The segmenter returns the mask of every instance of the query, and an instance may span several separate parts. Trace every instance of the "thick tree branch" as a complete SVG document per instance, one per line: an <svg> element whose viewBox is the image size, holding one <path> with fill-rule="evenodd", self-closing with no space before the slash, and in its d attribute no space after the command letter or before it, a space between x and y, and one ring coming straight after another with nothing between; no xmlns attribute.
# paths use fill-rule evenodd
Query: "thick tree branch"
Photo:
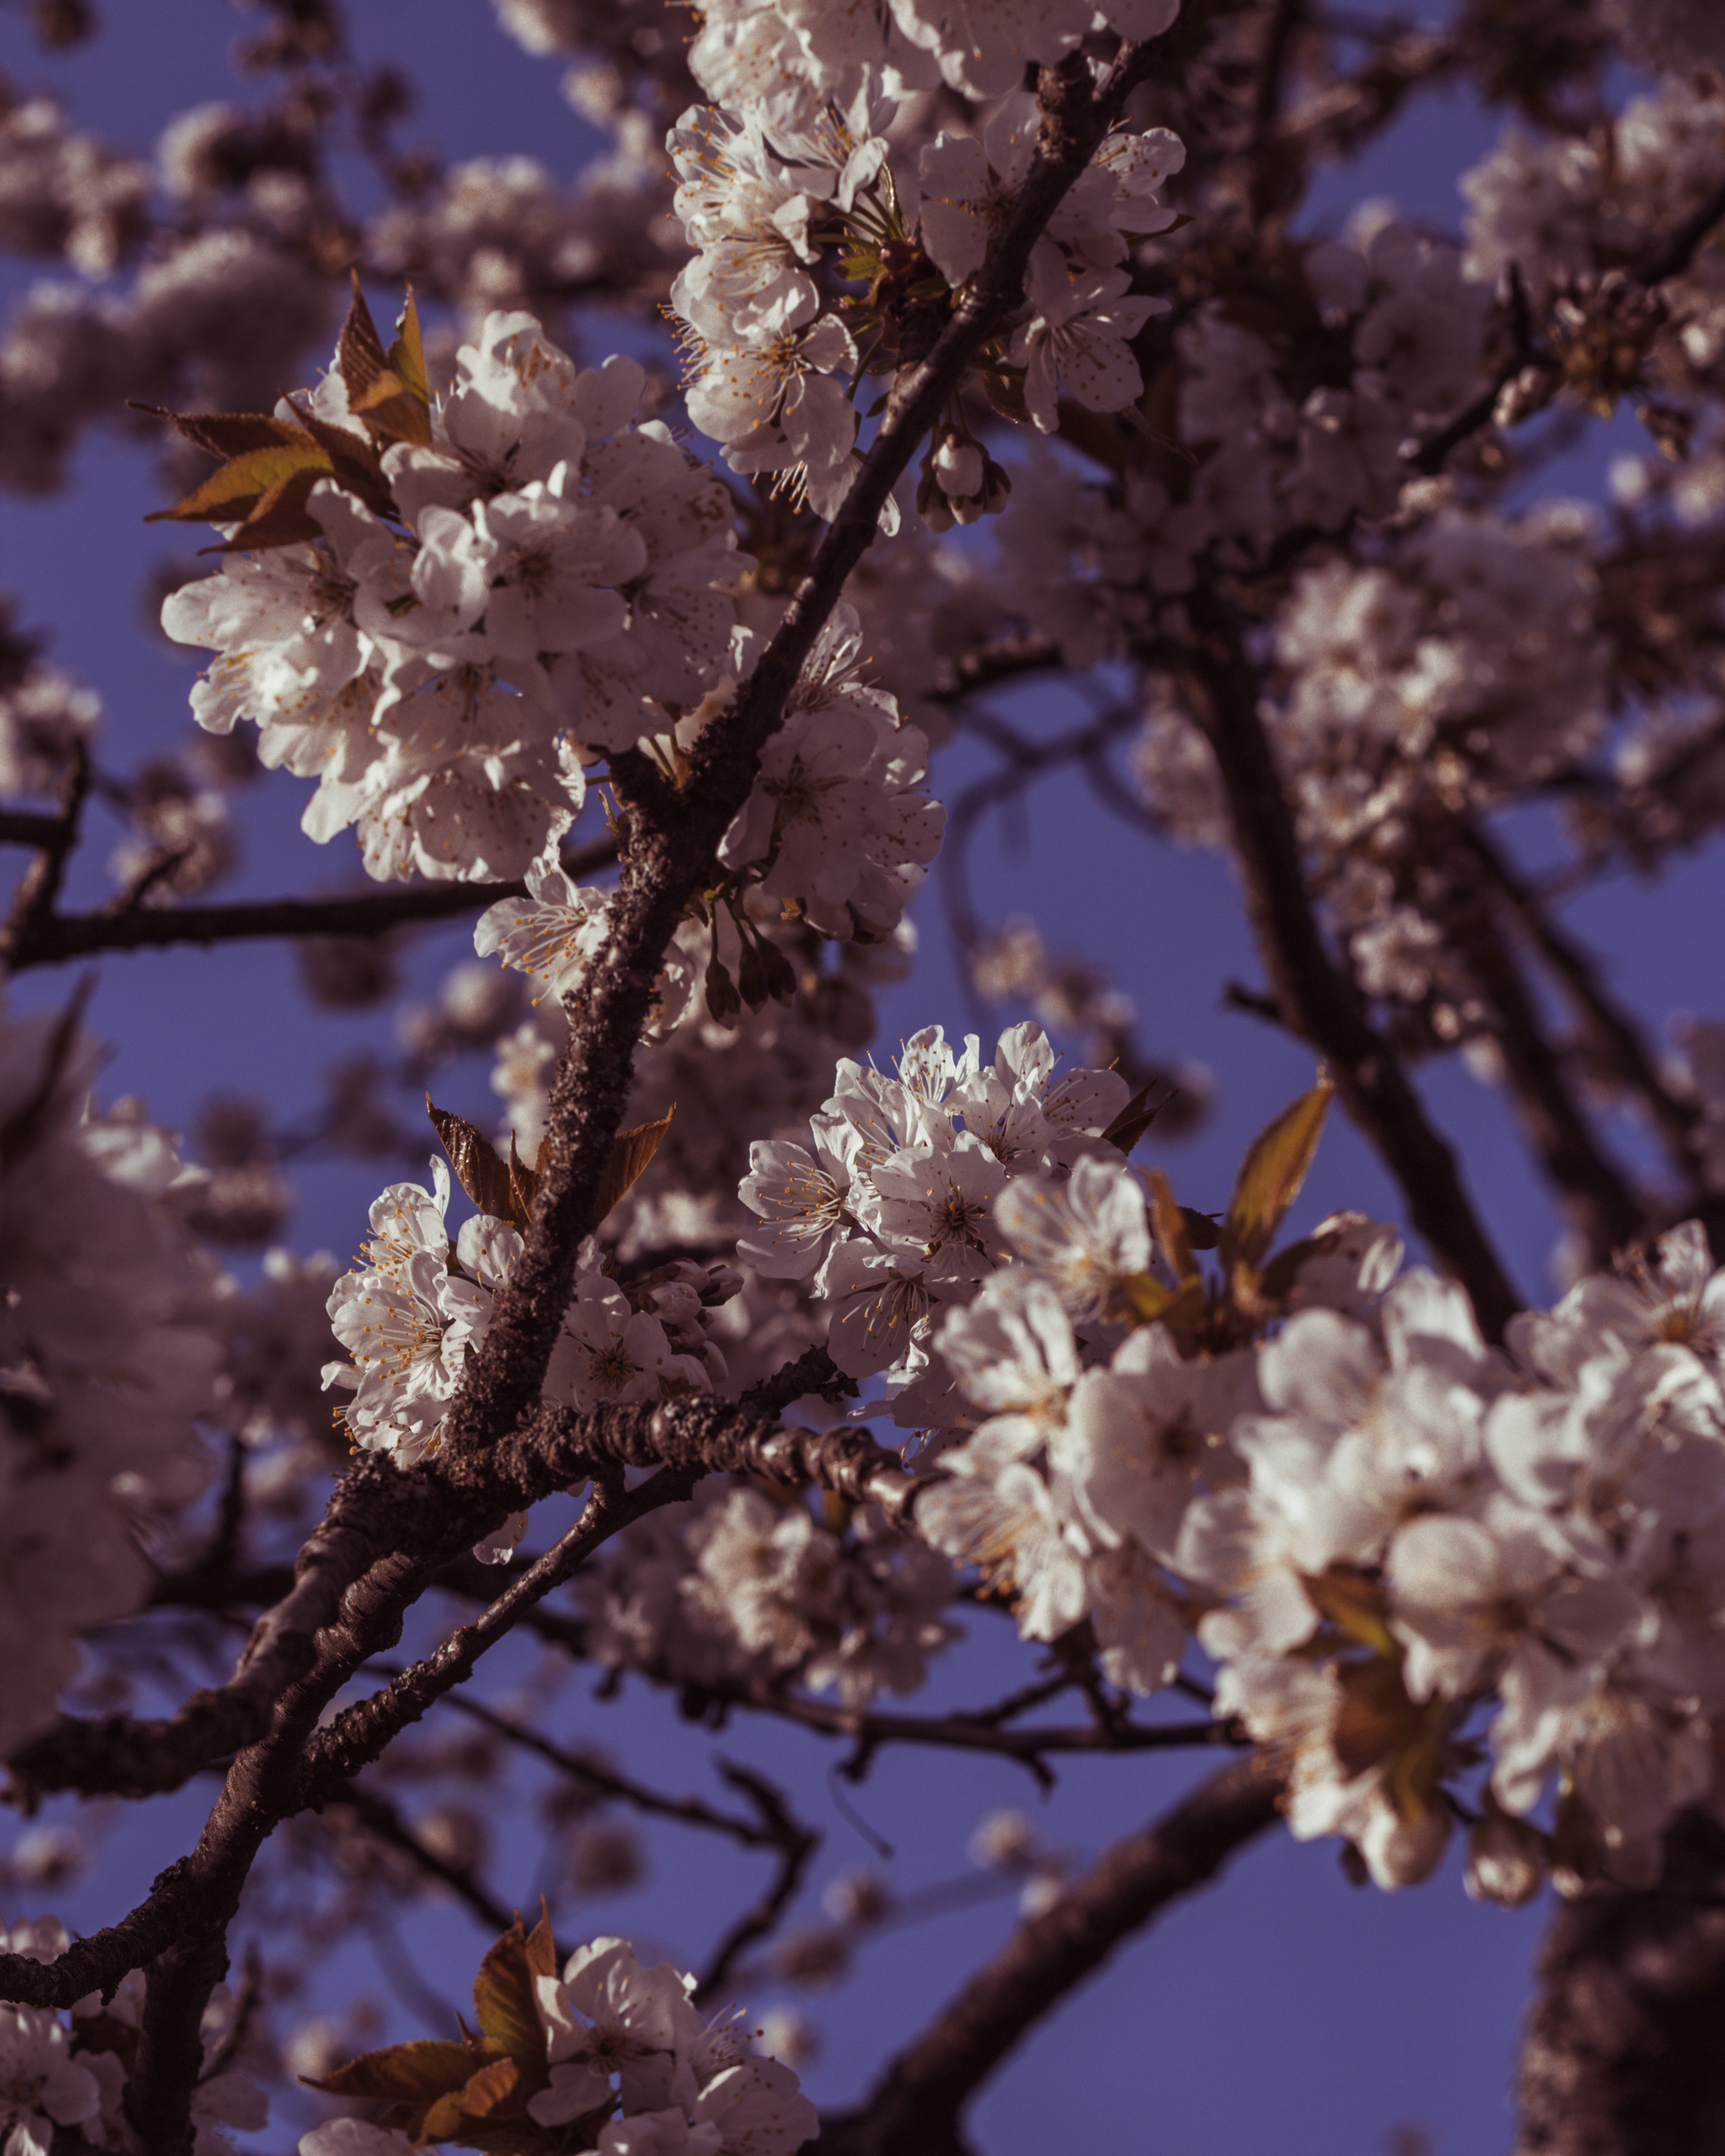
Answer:
<svg viewBox="0 0 1725 2156"><path fill-rule="evenodd" d="M52 845L61 832L61 819L51 814L12 810L0 810L0 845L40 849Z"/></svg>
<svg viewBox="0 0 1725 2156"><path fill-rule="evenodd" d="M1324 1056L1349 1113L1374 1145L1403 1191L1410 1219L1437 1260L1466 1287L1486 1334L1496 1338L1520 1304L1465 1190L1452 1150L1432 1124L1395 1054L1370 1024L1354 980L1332 962L1322 937L1306 885L1292 814L1258 710L1260 683L1240 648L1237 627L1224 602L1201 590L1190 601L1199 640L1188 659L1202 724L1213 749L1227 800L1248 915L1283 1024Z"/></svg>
<svg viewBox="0 0 1725 2156"><path fill-rule="evenodd" d="M975 2091L1038 2020L1101 1967L1119 1945L1170 1903L1215 1876L1232 1854L1274 1822L1282 1790L1277 1774L1256 1757L1231 1765L1194 1791L1158 1822L1117 1844L1043 1914L1022 1923L1003 1950L985 1966L884 2073L859 2111L825 2124L818 2146L820 2156L957 2156L959 2115Z"/></svg>
<svg viewBox="0 0 1725 2156"><path fill-rule="evenodd" d="M816 638L874 536L886 498L971 365L1017 302L1033 245L1154 61L1156 42L1124 46L1094 92L1078 55L1040 77L1043 122L1038 148L1017 201L927 358L897 375L877 437L755 671L739 691L733 710L712 725L694 750L686 789L676 794L639 758L614 763L625 825L622 883L611 908L610 938L578 996L570 999L571 1038L553 1088L537 1203L525 1246L450 1418L452 1444L483 1444L494 1431L517 1424L531 1406L571 1289L575 1248L592 1227L608 1148L623 1113L656 973L687 902L708 874L719 840L750 790L761 746L777 727Z"/></svg>
<svg viewBox="0 0 1725 2156"><path fill-rule="evenodd" d="M1698 2156L1725 2143L1725 1829L1699 1812L1685 1814L1667 1835L1665 1872L1658 1886L1641 1892L1599 1886L1558 1910L1540 1956L1537 1995L1530 2014L1517 2080L1520 2124L1515 2156Z"/></svg>
<svg viewBox="0 0 1725 2156"><path fill-rule="evenodd" d="M430 1657L409 1668L381 1691L347 1709L307 1742L295 1796L296 1808L318 1806L360 1768L375 1761L404 1727L421 1718L429 1707L471 1676L479 1658L511 1630L530 1607L568 1579L585 1558L614 1534L656 1508L686 1497L691 1479L686 1471L668 1469L628 1493L610 1481L598 1484L576 1524L478 1616L457 1629Z"/></svg>

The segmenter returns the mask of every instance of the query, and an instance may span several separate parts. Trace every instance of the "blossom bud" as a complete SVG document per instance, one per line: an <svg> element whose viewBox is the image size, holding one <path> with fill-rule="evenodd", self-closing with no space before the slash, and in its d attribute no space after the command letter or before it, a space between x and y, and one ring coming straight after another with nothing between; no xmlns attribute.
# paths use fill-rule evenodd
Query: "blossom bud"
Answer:
<svg viewBox="0 0 1725 2156"><path fill-rule="evenodd" d="M572 1835L568 1850L570 1881L580 1893L590 1895L625 1892L640 1883L646 1870L638 1838L625 1822L597 1825Z"/></svg>
<svg viewBox="0 0 1725 2156"><path fill-rule="evenodd" d="M1473 1899L1509 1908L1519 1908L1534 1897L1544 1883L1547 1868L1546 1838L1538 1829L1493 1807L1471 1828L1465 1880L1466 1890Z"/></svg>
<svg viewBox="0 0 1725 2156"><path fill-rule="evenodd" d="M851 1948L841 1933L822 1926L796 1932L781 1942L773 1957L776 1972L788 1982L811 1988L822 1988L839 1980L846 1972L851 1959Z"/></svg>
<svg viewBox="0 0 1725 2156"><path fill-rule="evenodd" d="M964 442L955 434L948 434L935 453L932 463L939 488L950 498L967 498L980 495L984 487L985 460L982 450L974 443Z"/></svg>
<svg viewBox="0 0 1725 2156"><path fill-rule="evenodd" d="M893 1898L889 1884L879 1874L868 1869L858 1869L842 1875L830 1882L823 1895L824 1907L836 1923L860 1927L879 1922L892 1908Z"/></svg>
<svg viewBox="0 0 1725 2156"><path fill-rule="evenodd" d="M973 1862L980 1869L1013 1871L1027 1870L1036 1852L1038 1838L1033 1825L1023 1812L1009 1808L990 1812L979 1822L969 1840L969 1853Z"/></svg>
<svg viewBox="0 0 1725 2156"><path fill-rule="evenodd" d="M756 2043L760 2052L796 2070L809 2064L818 2057L820 2047L820 2034L814 2023L793 2008L777 2006L763 2012L756 2032Z"/></svg>

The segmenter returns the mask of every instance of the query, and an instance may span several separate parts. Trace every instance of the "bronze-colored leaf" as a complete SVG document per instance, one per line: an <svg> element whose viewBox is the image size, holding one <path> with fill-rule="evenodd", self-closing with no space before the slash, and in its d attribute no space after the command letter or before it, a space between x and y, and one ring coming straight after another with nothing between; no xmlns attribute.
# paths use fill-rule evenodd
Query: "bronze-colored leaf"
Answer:
<svg viewBox="0 0 1725 2156"><path fill-rule="evenodd" d="M554 1978L557 1972L557 1951L546 1903L542 1897L541 1918L526 1940L526 1956L530 1973L536 1979L541 1977Z"/></svg>
<svg viewBox="0 0 1725 2156"><path fill-rule="evenodd" d="M242 414L182 414L129 399L129 408L169 424L184 438L208 453L227 460L260 449L299 440L301 430L291 423L269 415Z"/></svg>
<svg viewBox="0 0 1725 2156"><path fill-rule="evenodd" d="M520 1224L524 1227L531 1215L538 1185L538 1172L521 1158L514 1134L511 1130L510 1158L508 1166L512 1200Z"/></svg>
<svg viewBox="0 0 1725 2156"><path fill-rule="evenodd" d="M461 1186L481 1213L524 1227L526 1215L518 1214L510 1171L483 1134L464 1118L436 1107L427 1095L427 1114Z"/></svg>
<svg viewBox="0 0 1725 2156"><path fill-rule="evenodd" d="M478 2055L465 2044L446 2040L425 2040L406 2042L360 2055L323 2079L307 2079L307 2084L327 2093L424 2109L452 2089L463 2089L473 2076Z"/></svg>
<svg viewBox="0 0 1725 2156"><path fill-rule="evenodd" d="M1426 1718L1425 1711L1408 1697L1403 1681L1398 1658L1375 1656L1363 1661L1343 1664L1336 1671L1343 1696L1330 1740L1338 1762L1351 1779L1418 1745Z"/></svg>
<svg viewBox="0 0 1725 2156"><path fill-rule="evenodd" d="M602 1221L622 1199L649 1165L671 1123L676 1110L674 1102L661 1120L619 1134L612 1145L601 1182L596 1219Z"/></svg>
<svg viewBox="0 0 1725 2156"><path fill-rule="evenodd" d="M386 353L355 271L352 279L352 299L338 345L337 362L348 396L349 407L376 437L387 441L404 440L423 446L431 440L428 391L416 312L410 297L403 318L401 335ZM396 366L399 355L406 371Z"/></svg>
<svg viewBox="0 0 1725 2156"><path fill-rule="evenodd" d="M1255 1268L1263 1258L1277 1229L1304 1182L1321 1136L1333 1085L1322 1072L1315 1086L1290 1106L1254 1140L1242 1165L1231 1200L1220 1246L1224 1267L1231 1274L1236 1264Z"/></svg>
<svg viewBox="0 0 1725 2156"><path fill-rule="evenodd" d="M1167 1180L1160 1170L1151 1170L1150 1178L1151 1225L1164 1257L1182 1283L1199 1278L1199 1268L1192 1250L1183 1209L1178 1203Z"/></svg>
<svg viewBox="0 0 1725 2156"><path fill-rule="evenodd" d="M468 2120L485 2120L512 2111L518 2116L525 2107L526 2094L521 2070L512 2056L491 2061L471 2074L462 2087L440 2095L424 2114L411 2137L415 2143L466 2137L462 2130Z"/></svg>
<svg viewBox="0 0 1725 2156"><path fill-rule="evenodd" d="M202 553L267 549L285 545L312 542L322 536L323 528L307 507L312 490L330 473L312 467L290 472L268 488L228 537L199 551Z"/></svg>
<svg viewBox="0 0 1725 2156"><path fill-rule="evenodd" d="M474 1983L473 1998L480 2030L524 2069L537 2075L538 2085L543 2085L546 2036L536 2001L533 1968L529 1960L527 1935L518 1914L513 1926L487 1952Z"/></svg>
<svg viewBox="0 0 1725 2156"><path fill-rule="evenodd" d="M329 454L335 479L380 516L394 513L395 506L376 447L369 441L304 409L300 414L307 433Z"/></svg>

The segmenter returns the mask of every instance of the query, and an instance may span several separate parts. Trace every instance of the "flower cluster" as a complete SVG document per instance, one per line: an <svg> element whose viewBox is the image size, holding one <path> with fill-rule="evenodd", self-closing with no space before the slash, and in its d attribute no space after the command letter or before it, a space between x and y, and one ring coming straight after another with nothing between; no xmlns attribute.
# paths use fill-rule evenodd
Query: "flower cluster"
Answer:
<svg viewBox="0 0 1725 2156"><path fill-rule="evenodd" d="M1192 1632L1222 1668L1216 1706L1290 1763L1295 1835L1344 1834L1383 1886L1423 1878L1440 1856L1471 1766L1490 1758L1474 1806L1472 1886L1493 1898L1523 1899L1546 1876L1644 1883L1658 1872L1661 1831L1678 1810L1713 1791L1715 1732L1725 1710L1716 1641L1725 1613L1725 1283L1696 1223L1512 1326L1508 1352L1487 1346L1461 1289L1402 1261L1394 1231L1344 1214L1273 1259L1267 1246L1316 1141L1322 1089L1270 1128L1249 1155L1222 1232L1223 1277L1206 1283L1165 1182L1152 1177L1154 1206L1118 1155L1082 1150L1065 1178L1044 1172L1050 1149L1039 1102L1002 1100L990 1123L995 1153L944 1134L976 1080L931 1033L911 1045L899 1080L851 1081L816 1131L817 1148L764 1150L750 1193L766 1220L753 1258L825 1269L836 1354L873 1335L886 1343L852 1366L932 1365L910 1398L950 1434L916 1510L919 1534L1012 1601L1023 1636L1054 1641L1087 1620L1110 1682L1146 1694L1172 1681ZM1005 1176L1020 1123L1031 1126L1031 1172ZM895 1283L859 1302L868 1266L895 1267Z"/></svg>
<svg viewBox="0 0 1725 2156"><path fill-rule="evenodd" d="M109 1999L93 1991L64 2013L10 2005L0 2007L0 2143L10 2156L49 2156L62 2129L76 2129L77 2145L123 2153L136 2148L136 2135L124 2109L125 2086L136 2059L146 1985L141 1971L124 1977ZM267 2123L268 2098L250 2076L220 2066L227 2017L215 2000L203 2042L207 2068L192 2096L193 2156L237 2156L227 2130L255 2131ZM35 1961L52 1961L71 1945L70 1935L58 1919L50 1916L0 1927L0 1947Z"/></svg>
<svg viewBox="0 0 1725 2156"><path fill-rule="evenodd" d="M259 723L262 760L319 781L303 825L319 841L355 825L373 876L509 878L550 857L583 803L585 765L671 723L657 701L697 702L729 655L736 562L729 496L656 425L632 424L645 380L639 364L620 356L580 371L525 313L489 315L475 343L461 347L455 388L432 409L410 320L398 354L384 423L354 413L364 382L378 382L382 359L362 360L369 321L356 304L332 372L304 405L285 403L273 424L300 463L298 506L260 501L241 455L174 514L221 517L237 554L222 573L173 594L162 616L169 635L222 654L192 694L198 723L219 734L243 717ZM231 437L190 421L195 438L225 448Z"/></svg>
<svg viewBox="0 0 1725 2156"><path fill-rule="evenodd" d="M791 2156L818 2132L818 2117L789 2067L752 2051L734 2015L708 2022L691 2002L696 1980L665 1962L644 1970L627 1940L602 1937L575 1950L557 1976L548 1922L526 1935L519 1923L489 1952L473 1989L480 2036L438 2047L417 2078L403 2073L392 2051L365 2054L316 2084L341 2097L390 2100L381 2121L337 2116L301 2138L299 2156L397 2156L431 2139L493 2148L503 2132L512 2149L595 2156ZM424 2100L403 2096L417 2085Z"/></svg>
<svg viewBox="0 0 1725 2156"><path fill-rule="evenodd" d="M72 1012L0 1018L0 1214L8 1225L0 1251L0 1639L11 1673L0 1710L0 1753L8 1753L52 1715L57 1694L78 1668L80 1634L135 1609L147 1597L152 1575L133 1533L153 1509L189 1502L207 1482L211 1465L194 1424L214 1403L217 1350L211 1334L211 1281L168 1195L188 1177L167 1134L126 1113L92 1117L83 1108L99 1051Z"/></svg>
<svg viewBox="0 0 1725 2156"><path fill-rule="evenodd" d="M356 1446L412 1464L435 1449L467 1359L489 1331L494 1304L523 1246L521 1232L506 1220L481 1212L467 1219L452 1241L445 1229L451 1184L447 1166L434 1157L431 1191L409 1182L389 1187L373 1204L362 1266L341 1276L328 1294L328 1311L335 1336L354 1360L326 1364L323 1382L353 1392L340 1414ZM736 1275L683 1263L660 1267L624 1289L603 1271L597 1247L590 1240L582 1249L575 1286L543 1385L546 1399L579 1408L657 1399L670 1390L707 1390L726 1375L723 1356L707 1336L706 1312L735 1292Z"/></svg>
<svg viewBox="0 0 1725 2156"><path fill-rule="evenodd" d="M670 1684L749 1689L789 1683L837 1694L845 1707L862 1708L884 1690L908 1694L923 1684L929 1658L959 1636L943 1612L953 1596L953 1574L943 1557L895 1532L872 1508L858 1512L841 1532L817 1522L804 1501L713 1479L688 1506L665 1508L637 1525L578 1577L575 1593L586 1620L585 1653L607 1668L641 1668Z"/></svg>
<svg viewBox="0 0 1725 2156"><path fill-rule="evenodd" d="M947 318L954 292L975 274L1033 165L1041 120L1035 99L1020 89L1026 62L1059 60L1097 19L1069 0L1030 0L982 11L917 0L842 17L789 0L746 0L710 11L688 61L714 107L690 109L668 138L680 180L675 206L694 253L672 291L689 349L688 413L740 473L775 476L825 518L836 514L857 463L852 394L863 372L925 351ZM1023 308L988 355L1016 414L1053 432L1060 397L1107 414L1131 406L1144 389L1130 342L1165 302L1133 289L1124 235L1160 232L1175 221L1158 194L1184 155L1167 130L1113 135L1035 245ZM1004 508L1011 482L969 431L955 400L925 455L918 506L935 530ZM887 142L904 98L943 80L967 97L1000 100L981 135L943 132L895 173ZM1162 0L1108 8L1106 20L1128 37L1155 34L1173 17ZM830 257L844 280L868 289L833 307L816 272Z"/></svg>
<svg viewBox="0 0 1725 2156"><path fill-rule="evenodd" d="M1076 1159L1107 1147L1103 1135L1128 1100L1126 1083L1114 1072L1081 1070L1057 1076L1055 1054L1040 1027L1028 1021L1002 1034L993 1064L983 1065L974 1035L956 1055L938 1026L925 1029L906 1043L894 1077L841 1060L835 1091L810 1123L811 1148L785 1139L756 1143L740 1196L762 1224L739 1240L739 1253L766 1277L805 1280L832 1308L826 1342L837 1367L857 1379L885 1372L908 1386L897 1412L919 1426L941 1422L938 1385L930 1392L930 1342L939 1314L969 1302L1009 1251L994 1202L1010 1183L1063 1174Z"/></svg>

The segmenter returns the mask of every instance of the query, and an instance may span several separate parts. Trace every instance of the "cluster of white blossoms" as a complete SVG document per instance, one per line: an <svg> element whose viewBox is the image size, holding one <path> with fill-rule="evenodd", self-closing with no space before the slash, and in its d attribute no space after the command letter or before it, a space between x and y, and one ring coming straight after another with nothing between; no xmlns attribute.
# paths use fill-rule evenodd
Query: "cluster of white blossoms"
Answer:
<svg viewBox="0 0 1725 2156"><path fill-rule="evenodd" d="M923 1684L931 1657L960 1636L943 1611L953 1598L954 1576L943 1556L894 1530L874 1508L862 1508L839 1531L816 1520L801 1493L788 1496L713 1477L688 1505L664 1508L635 1526L578 1577L574 1593L586 1618L584 1657L611 1669L639 1668L676 1685L742 1690L788 1683L836 1694L846 1708L862 1708L884 1691L910 1694Z"/></svg>
<svg viewBox="0 0 1725 2156"><path fill-rule="evenodd" d="M983 1065L975 1035L956 1055L937 1025L906 1043L893 1077L846 1059L838 1063L836 1090L810 1124L811 1146L785 1140L756 1143L739 1196L761 1224L738 1241L739 1255L765 1277L809 1281L812 1293L831 1306L826 1345L838 1369L857 1379L887 1372L901 1386L895 1412L913 1427L941 1423L951 1381L931 1365L931 1338L942 1314L969 1302L1011 1251L996 1195L1028 1182L1040 1184L1087 1155L1112 1150L1102 1135L1129 1100L1126 1082L1114 1071L1079 1070L1059 1076L1054 1051L1040 1026L1027 1021L1002 1034L993 1064Z"/></svg>
<svg viewBox="0 0 1725 2156"><path fill-rule="evenodd" d="M697 703L729 658L736 557L729 496L654 423L632 424L645 381L640 365L622 356L581 371L522 313L494 313L459 354L457 384L416 429L425 439L395 439L377 460L340 371L326 376L303 409L285 402L277 419L305 426L349 461L310 488L305 509L318 536L233 558L222 573L170 595L162 615L168 635L222 654L192 694L199 724L219 734L243 717L259 723L261 760L319 781L303 825L319 841L356 824L371 875L509 879L550 858L583 804L585 764L671 725L660 702Z"/></svg>
<svg viewBox="0 0 1725 2156"><path fill-rule="evenodd" d="M134 1536L155 1512L190 1502L208 1481L212 1464L195 1424L215 1403L218 1350L210 1331L211 1272L187 1238L168 1194L188 1177L167 1134L128 1115L91 1116L84 1103L101 1051L70 1012L19 1017L0 1013L0 1646L10 1673L0 1706L0 1753L8 1753L53 1715L57 1694L79 1668L81 1633L136 1609L148 1596L152 1573Z"/></svg>
<svg viewBox="0 0 1725 2156"><path fill-rule="evenodd" d="M664 1962L644 1970L628 1941L605 1936L574 1950L561 1974L537 1974L532 1990L544 2050L534 2078L545 2082L526 2100L524 2117L510 2121L512 2145L590 2156L791 2156L819 2131L819 2117L789 2067L752 2050L734 2013L708 2021L691 2002L697 1979ZM427 2137L466 2139L465 2127L483 2131L483 2113L419 2137L355 2116L336 2116L301 2137L298 2156L401 2156ZM364 2058L324 2084L339 2089L363 2086Z"/></svg>
<svg viewBox="0 0 1725 2156"><path fill-rule="evenodd" d="M714 106L690 108L668 137L680 181L674 204L694 253L671 294L690 351L687 410L735 471L786 483L823 517L836 515L857 466L855 387L882 350L907 350L895 307L916 318L911 342L932 342L958 290L975 274L1031 168L1041 121L1035 98L1021 90L1026 64L1062 58L1100 19L1127 37L1156 35L1177 12L1163 0L1138 0L1097 13L1076 0L1036 0L977 10L936 0L895 0L891 10L830 10L796 0L750 0L708 11L688 62ZM1035 244L1026 280L1027 300L991 362L1020 386L1021 415L1051 433L1061 396L1099 413L1124 410L1144 387L1129 340L1167 303L1132 290L1126 237L1162 231L1176 221L1158 191L1184 160L1183 146L1166 129L1112 134ZM925 455L918 507L937 531L1003 508L1011 482L965 425L955 404ZM981 133L943 132L919 149L914 171L890 166L888 136L905 99L943 80L967 97L999 100ZM834 304L818 273L827 258L871 293Z"/></svg>
<svg viewBox="0 0 1725 2156"><path fill-rule="evenodd" d="M137 2044L146 1985L141 1971L126 1975L109 1999L93 1991L65 2012L0 2005L0 2145L8 2156L50 2156L54 2146L70 2146L65 2130L75 2130L75 2146L122 2152L136 2151L138 2139L123 2106L129 2067ZM223 1986L209 2015L204 2041L207 2069L191 2096L192 2156L238 2156L229 2130L254 2131L267 2124L268 2098L249 2075L221 2067L220 2053L227 1995ZM45 1916L0 1927L0 1950L51 1963L72 1943L66 1926L56 1917Z"/></svg>
<svg viewBox="0 0 1725 2156"><path fill-rule="evenodd" d="M938 849L946 812L922 787L929 747L921 730L901 721L892 695L865 675L867 663L857 611L841 600L823 627L786 702L782 723L763 745L751 793L718 846L719 869L737 887L723 910L730 924L726 955L741 941L734 967L720 957L720 907L685 926L665 962L652 1031L660 1038L683 1021L704 985L713 1017L725 1016L705 971L710 960L746 975L751 965L763 967L771 994L786 986L761 930L738 901L746 883L831 939L879 942L891 936ZM475 949L534 978L541 995L558 1002L576 990L608 936L606 900L551 865L530 871L526 899L499 901L476 925ZM734 643L740 670L753 665L760 639L743 630ZM697 712L675 731L677 748L692 747L705 718Z"/></svg>
<svg viewBox="0 0 1725 2156"><path fill-rule="evenodd" d="M431 1190L409 1182L391 1186L373 1203L362 1266L339 1277L328 1294L328 1311L335 1336L354 1360L328 1364L323 1380L354 1394L340 1412L355 1446L413 1464L435 1448L467 1360L489 1331L494 1304L523 1246L521 1233L506 1221L480 1213L467 1219L452 1240L445 1228L451 1185L447 1166L433 1158ZM590 1239L579 1254L577 1281L544 1381L545 1399L578 1408L660 1399L669 1390L706 1390L727 1376L723 1357L707 1336L706 1311L735 1291L737 1276L683 1263L660 1267L626 1291L603 1272L598 1246Z"/></svg>
<svg viewBox="0 0 1725 2156"><path fill-rule="evenodd" d="M1147 1694L1173 1680L1192 1634L1221 1667L1216 1708L1290 1763L1292 1831L1345 1835L1385 1886L1426 1876L1458 1816L1472 1821L1472 1888L1495 1899L1523 1899L1546 1875L1645 1883L1658 1870L1660 1832L1683 1806L1716 1799L1715 1734L1725 1723L1725 1284L1695 1223L1512 1326L1508 1351L1487 1346L1461 1290L1402 1261L1394 1230L1344 1214L1241 1280L1239 1240L1221 1281L1204 1281L1163 1184L1156 1217L1121 1157L1060 1126L1053 1089L1017 1077L1039 1042L1020 1029L987 1074L927 1033L911 1044L895 1081L850 1070L809 1150L763 1147L746 1193L765 1219L751 1259L821 1273L836 1356L855 1371L931 1366L908 1400L944 1435L934 1477L916 1502L916 1532L1012 1601L1024 1636L1054 1641L1087 1620L1110 1682Z"/></svg>

